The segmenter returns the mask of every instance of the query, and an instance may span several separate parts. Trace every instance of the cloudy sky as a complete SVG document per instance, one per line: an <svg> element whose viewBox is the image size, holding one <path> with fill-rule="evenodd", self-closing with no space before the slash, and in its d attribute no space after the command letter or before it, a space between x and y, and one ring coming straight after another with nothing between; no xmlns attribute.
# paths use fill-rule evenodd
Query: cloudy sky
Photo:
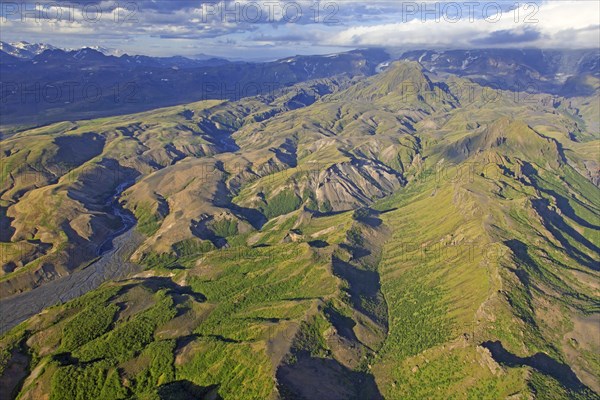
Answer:
<svg viewBox="0 0 600 400"><path fill-rule="evenodd" d="M272 59L298 54L330 53L361 47L392 47L401 49L430 48L539 47L546 48L600 48L600 2L593 0L564 1L560 0L532 1L471 1L467 2L422 0L414 2L398 0L374 1L256 0L220 1L172 0L129 1L123 0L66 2L43 0L28 2L20 0L15 2L1 2L0 10L2 41L43 42L66 48L93 46L120 49L131 54L194 56L201 53L241 59Z"/></svg>

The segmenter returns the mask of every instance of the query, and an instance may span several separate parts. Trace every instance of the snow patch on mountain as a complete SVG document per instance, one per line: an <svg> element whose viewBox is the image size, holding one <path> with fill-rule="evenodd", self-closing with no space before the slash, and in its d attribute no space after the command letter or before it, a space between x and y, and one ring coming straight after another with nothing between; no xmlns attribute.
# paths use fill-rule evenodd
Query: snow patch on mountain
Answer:
<svg viewBox="0 0 600 400"><path fill-rule="evenodd" d="M0 50L15 57L23 59L30 59L43 52L47 50L52 50L57 48L49 44L39 43L29 43L25 41L21 41L13 43L0 42Z"/></svg>

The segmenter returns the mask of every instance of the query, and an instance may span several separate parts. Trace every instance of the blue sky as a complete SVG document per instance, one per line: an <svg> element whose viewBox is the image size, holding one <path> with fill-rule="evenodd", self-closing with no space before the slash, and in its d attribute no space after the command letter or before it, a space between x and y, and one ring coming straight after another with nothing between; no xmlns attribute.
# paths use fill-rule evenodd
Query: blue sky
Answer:
<svg viewBox="0 0 600 400"><path fill-rule="evenodd" d="M363 2L348 0L335 1L295 0L232 0L207 2L182 0L128 1L103 0L68 2L43 0L19 2L2 2L0 10L2 41L16 41L43 42L66 48L93 46L120 49L131 54L144 54L162 56L208 54L233 58L256 59L272 59L298 54L312 54L338 52L360 47L391 47L403 49L430 48L534 47L551 48L600 48L600 2L594 1L472 1L466 2L421 0L416 2L396 0Z"/></svg>

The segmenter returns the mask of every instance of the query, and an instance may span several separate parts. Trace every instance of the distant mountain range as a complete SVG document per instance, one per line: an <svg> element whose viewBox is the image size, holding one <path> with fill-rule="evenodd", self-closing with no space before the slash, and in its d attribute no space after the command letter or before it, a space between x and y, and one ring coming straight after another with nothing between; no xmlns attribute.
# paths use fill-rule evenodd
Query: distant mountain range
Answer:
<svg viewBox="0 0 600 400"><path fill-rule="evenodd" d="M0 92L2 117L1 126L20 124L39 125L60 120L90 118L133 112L205 99L235 99L273 91L307 80L344 74L365 76L373 74L378 64L388 59L388 54L382 50L360 50L326 56L300 56L272 62L255 63L245 62L231 62L225 59L209 58L194 60L180 56L161 58L135 55L110 56L93 49L65 50L50 48L30 58L20 58L0 50L0 64L2 68L3 82Z"/></svg>
<svg viewBox="0 0 600 400"><path fill-rule="evenodd" d="M22 41L11 43L0 41L0 52L6 53L14 57L21 59L31 59L47 50L60 50L69 51L85 49L89 49L97 51L107 56L114 56L116 57L127 56L127 53L121 49L109 48L102 46L86 46L79 48L61 48L45 43L31 43L24 41ZM217 59L226 60L223 58L217 57L201 53L194 56L188 57L163 57L167 59L172 58L185 58L189 60L204 60ZM140 56L141 57L151 58L152 57ZM153 57L157 59L161 57Z"/></svg>
<svg viewBox="0 0 600 400"><path fill-rule="evenodd" d="M53 46L48 44L41 44L39 43L33 44L23 41L13 43L9 43L0 41L0 51L16 58L23 59L30 59L41 53L46 50L52 50L57 48Z"/></svg>
<svg viewBox="0 0 600 400"><path fill-rule="evenodd" d="M476 82L504 89L528 90L538 92L546 92L563 95L574 96L581 95L579 82L589 76L600 77L600 50L551 50L531 49L521 50L491 49L487 50L416 51L411 51L403 54L401 58L416 61L432 72L450 73L469 78ZM586 95L591 93L588 87Z"/></svg>
<svg viewBox="0 0 600 400"><path fill-rule="evenodd" d="M129 62L147 63L155 65L171 65L184 67L189 66L196 66L209 64L217 64L230 62L226 59L203 54L192 57L175 56L171 57L154 57L142 55L129 55L123 50L98 46L87 46L80 48L71 48L65 49L42 43L29 43L25 41L10 43L0 41L0 60L5 61L16 61L9 56L22 61L32 60L46 51L58 51L67 54L71 54L80 52L87 53L91 50L100 53L105 56L120 58Z"/></svg>
<svg viewBox="0 0 600 400"><path fill-rule="evenodd" d="M276 61L255 63L229 60L202 55L195 59L180 56L160 57L121 54L117 51L90 47L74 50L63 50L50 45L22 42L9 44L2 42L0 53L3 81L0 92L2 117L2 131L13 125L37 126L60 120L90 118L148 110L153 108L206 99L234 100L279 89L311 79L331 77L342 74L350 76L369 76L384 70L393 58L384 49L362 49L340 54L290 57ZM531 50L493 49L495 50L409 51L398 57L403 60L417 61L428 71L440 76L455 74L487 87L532 93L545 93L567 97L590 96L598 89L589 77L599 78L600 54L598 50Z"/></svg>

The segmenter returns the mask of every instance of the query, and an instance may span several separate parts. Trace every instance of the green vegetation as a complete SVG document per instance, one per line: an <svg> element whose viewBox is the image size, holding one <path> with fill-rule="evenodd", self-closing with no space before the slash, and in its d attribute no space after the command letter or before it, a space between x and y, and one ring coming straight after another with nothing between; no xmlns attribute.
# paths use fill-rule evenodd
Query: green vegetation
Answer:
<svg viewBox="0 0 600 400"><path fill-rule="evenodd" d="M152 393L160 386L175 380L174 358L175 340L163 340L153 342L148 345L140 355L138 359L149 359L148 365L135 375L134 386L134 392L139 393Z"/></svg>
<svg viewBox="0 0 600 400"><path fill-rule="evenodd" d="M362 220L368 217L370 213L369 209L364 207L358 209L353 212L353 219L358 220Z"/></svg>
<svg viewBox="0 0 600 400"><path fill-rule="evenodd" d="M185 259L188 258L196 258L201 255L214 249L215 247L208 241L192 238L178 242L173 245L173 248L178 257Z"/></svg>
<svg viewBox="0 0 600 400"><path fill-rule="evenodd" d="M51 399L121 399L130 398L132 393L154 393L157 387L174 379L173 358L174 340L155 341L154 334L156 328L172 319L176 313L174 302L165 291L159 290L154 296L156 301L153 306L124 321L118 321L112 330L107 332L108 325L113 323L114 317L119 308L115 303L103 304L94 303L92 298L83 299L86 307L63 325L63 338L60 350L69 350L69 353L55 353L50 362L53 368L46 367L47 371L52 371L49 391ZM133 384L124 385L118 366L136 358L149 359L148 365L132 378ZM82 299L66 304L71 307L78 307L77 303L82 303Z"/></svg>
<svg viewBox="0 0 600 400"><path fill-rule="evenodd" d="M267 204L262 208L263 214L269 219L282 215L289 213L297 209L302 204L302 199L297 196L293 191L287 190L283 190L272 198L268 200Z"/></svg>
<svg viewBox="0 0 600 400"><path fill-rule="evenodd" d="M171 268L177 266L178 262L178 258L175 254L167 253L162 253L158 254L153 252L145 254L140 263L144 265L147 269L158 268Z"/></svg>
<svg viewBox="0 0 600 400"><path fill-rule="evenodd" d="M225 218L218 220L214 220L209 223L209 227L214 234L220 237L229 237L234 236L238 234L238 226L237 221Z"/></svg>
<svg viewBox="0 0 600 400"><path fill-rule="evenodd" d="M296 352L305 351L309 353L313 357L325 357L331 353L324 338L324 333L330 326L327 320L321 316L317 316L309 322L302 322L298 335L295 340L294 346Z"/></svg>
<svg viewBox="0 0 600 400"><path fill-rule="evenodd" d="M445 342L451 338L452 330L452 324L447 319L448 308L442 301L443 297L438 288L420 285L418 277L426 271L408 272L400 279L394 283L396 287L403 288L402 292L395 294L386 289L386 298L389 304L393 305L390 313L395 316L393 320L393 329L386 342L382 351L396 358L401 359L418 354L424 350Z"/></svg>
<svg viewBox="0 0 600 400"><path fill-rule="evenodd" d="M333 211L333 208L329 200L326 200L322 202L319 207L319 211L326 213Z"/></svg>
<svg viewBox="0 0 600 400"><path fill-rule="evenodd" d="M141 233L147 236L152 236L160 227L160 219L152 210L151 205L147 203L144 203L137 206L134 210L134 214L136 218L137 222L136 229Z"/></svg>
<svg viewBox="0 0 600 400"><path fill-rule="evenodd" d="M122 385L117 370L110 367L109 363L105 361L100 361L82 366L76 366L70 365L63 367L59 367L52 377L51 381L50 398L52 400L112 399L127 399L127 391Z"/></svg>
<svg viewBox="0 0 600 400"><path fill-rule="evenodd" d="M360 229L357 225L353 225L346 235L347 241L353 246L362 247L364 243L363 240L362 234Z"/></svg>
<svg viewBox="0 0 600 400"><path fill-rule="evenodd" d="M96 304L89 307L80 312L75 317L65 324L63 331L62 347L66 350L73 350L84 345L90 341L104 334L111 326L118 308L115 304Z"/></svg>
<svg viewBox="0 0 600 400"><path fill-rule="evenodd" d="M599 395L588 389L586 389L579 391L566 388L554 379L536 371L533 371L529 383L532 390L536 394L537 398L544 400L564 400L562 399L586 400L597 399Z"/></svg>
<svg viewBox="0 0 600 400"><path fill-rule="evenodd" d="M131 320L125 322L116 326L115 329L100 337L78 348L73 354L81 361L89 361L101 358L123 362L139 352L152 340L154 332L157 326L165 323L175 316L176 313L173 306L173 301L171 297L167 295L162 291L157 292L157 304L148 310L144 311Z"/></svg>

